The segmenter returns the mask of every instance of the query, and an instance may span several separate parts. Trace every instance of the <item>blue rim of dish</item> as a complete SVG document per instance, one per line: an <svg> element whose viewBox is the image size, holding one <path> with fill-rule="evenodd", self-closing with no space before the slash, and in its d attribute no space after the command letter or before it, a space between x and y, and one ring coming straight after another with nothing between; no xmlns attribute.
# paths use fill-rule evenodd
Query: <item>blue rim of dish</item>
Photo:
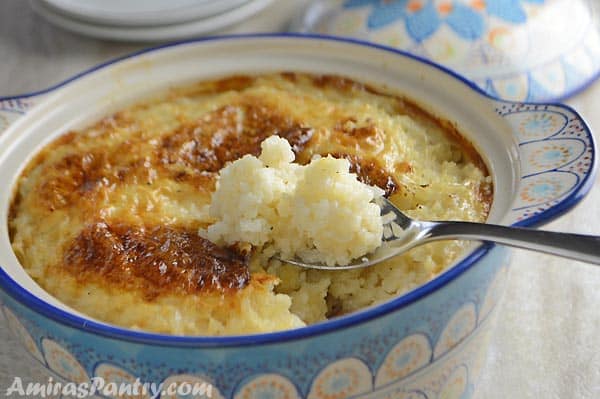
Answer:
<svg viewBox="0 0 600 399"><path fill-rule="evenodd" d="M314 336L332 333L343 328L355 327L370 320L385 316L425 297L452 281L470 268L495 246L491 243L483 243L455 265L433 279L415 289L385 303L338 318L295 329L268 333L216 337L202 336L179 336L136 331L94 321L69 313L41 300L16 283L0 266L0 286L14 299L39 314L62 324L90 333L110 338L137 343L164 346L175 346L215 348L222 347L235 347L262 344L277 344L285 341L306 339ZM464 77L449 69L427 59L390 47L355 39L313 34L285 33L260 33L256 34L226 35L178 41L141 50L97 65L51 87L38 91L16 96L0 97L0 101L26 98L48 93L84 76L110 65L139 55L185 44L224 40L274 38L297 38L301 39L340 42L374 48L421 62L437 69L458 80L480 94L492 100L512 104L526 104L521 102L503 100L492 96ZM558 204L547 210L530 218L514 224L520 226L534 226L548 222L561 215L578 203L590 191L596 170L595 144L590 129L584 120L585 129L593 146L591 165L591 172L585 176L578 187ZM580 115L569 106L561 104L543 103L564 108L577 115Z"/></svg>

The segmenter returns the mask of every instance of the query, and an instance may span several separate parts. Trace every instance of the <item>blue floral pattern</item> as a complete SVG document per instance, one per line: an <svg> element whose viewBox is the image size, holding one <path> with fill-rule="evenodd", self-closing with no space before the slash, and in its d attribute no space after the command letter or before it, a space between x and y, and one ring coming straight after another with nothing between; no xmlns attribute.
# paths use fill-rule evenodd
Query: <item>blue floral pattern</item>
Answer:
<svg viewBox="0 0 600 399"><path fill-rule="evenodd" d="M553 102L569 96L584 88L600 75L600 23L593 18L594 0L553 1L543 0L340 0L319 18L304 18L302 31L323 34L357 38L401 49L450 68L464 75L492 96L515 101L538 102ZM306 12L306 16L320 13L316 6Z"/></svg>
<svg viewBox="0 0 600 399"><path fill-rule="evenodd" d="M434 34L443 24L447 24L453 31L465 40L476 40L482 37L486 30L484 13L497 17L507 22L518 24L526 22L527 16L522 6L522 2L538 4L542 4L546 0L500 0L488 2L481 0L473 0L469 2L453 0L440 1L432 0L348 0L344 3L345 8L372 7L366 25L371 29L377 29L400 20L404 20L408 34L417 42L421 42Z"/></svg>

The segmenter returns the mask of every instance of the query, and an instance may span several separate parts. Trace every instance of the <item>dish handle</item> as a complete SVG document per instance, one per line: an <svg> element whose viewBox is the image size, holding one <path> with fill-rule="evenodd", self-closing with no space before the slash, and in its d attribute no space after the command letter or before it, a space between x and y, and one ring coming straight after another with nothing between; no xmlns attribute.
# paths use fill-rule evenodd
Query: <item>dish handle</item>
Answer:
<svg viewBox="0 0 600 399"><path fill-rule="evenodd" d="M532 104L503 101L494 101L495 110L510 126L517 141L522 174L519 184L518 191L509 216L510 222L515 225L534 226L549 222L572 208L587 194L593 183L596 170L596 156L594 139L591 130L583 118L570 106L559 104Z"/></svg>
<svg viewBox="0 0 600 399"><path fill-rule="evenodd" d="M15 121L30 110L33 106L41 101L48 93L41 94L37 94L0 98L0 135Z"/></svg>

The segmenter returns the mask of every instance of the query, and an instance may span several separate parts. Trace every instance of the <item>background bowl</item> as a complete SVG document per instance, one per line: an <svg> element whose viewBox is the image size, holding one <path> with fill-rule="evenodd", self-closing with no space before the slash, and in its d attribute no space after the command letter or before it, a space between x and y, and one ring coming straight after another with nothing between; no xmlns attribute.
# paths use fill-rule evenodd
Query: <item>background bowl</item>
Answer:
<svg viewBox="0 0 600 399"><path fill-rule="evenodd" d="M7 225L11 189L0 191L0 301L9 326L31 354L57 377L82 383L99 376L105 381L204 382L212 385L212 398L341 398L352 397L385 398L469 398L485 358L486 344L494 323L494 309L502 294L508 266L508 251L492 244L476 246L452 267L428 283L393 300L356 313L299 329L274 333L225 337L178 337L132 331L97 322L60 303L40 288L21 268L10 247ZM508 224L533 225L549 221L575 204L590 189L595 163L594 146L590 130L574 110L562 105L513 103L492 99L461 78L436 65L388 48L339 38L287 35L259 35L217 38L179 43L146 51L97 67L45 92L0 100L0 119L7 124L26 112L0 136L0 168L3 172L4 186L12 188L26 162L37 150L66 130L80 127L167 86L232 74L289 70L305 72L341 74L404 94L437 116L456 123L463 134L474 143L486 161L494 178L495 194L489 221Z"/></svg>
<svg viewBox="0 0 600 399"><path fill-rule="evenodd" d="M585 88L600 75L600 25L594 0L555 0L551 1L519 0L426 1L422 0L405 1L401 0L331 0L312 2L302 16L296 19L293 28L297 31L354 37L395 47L444 65L467 77L485 91L494 96L508 100L543 102L566 98Z"/></svg>

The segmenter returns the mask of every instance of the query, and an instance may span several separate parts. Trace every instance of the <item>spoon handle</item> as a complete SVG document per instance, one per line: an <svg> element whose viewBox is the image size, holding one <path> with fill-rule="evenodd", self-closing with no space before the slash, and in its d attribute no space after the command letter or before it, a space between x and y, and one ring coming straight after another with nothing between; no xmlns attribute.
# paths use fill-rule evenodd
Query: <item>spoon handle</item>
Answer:
<svg viewBox="0 0 600 399"><path fill-rule="evenodd" d="M424 222L422 226L427 233L422 237L427 241L439 240L450 238L491 241L509 246L533 250L576 260L594 264L600 265L600 236L596 236L562 233L516 227L509 227L497 225L462 222Z"/></svg>

